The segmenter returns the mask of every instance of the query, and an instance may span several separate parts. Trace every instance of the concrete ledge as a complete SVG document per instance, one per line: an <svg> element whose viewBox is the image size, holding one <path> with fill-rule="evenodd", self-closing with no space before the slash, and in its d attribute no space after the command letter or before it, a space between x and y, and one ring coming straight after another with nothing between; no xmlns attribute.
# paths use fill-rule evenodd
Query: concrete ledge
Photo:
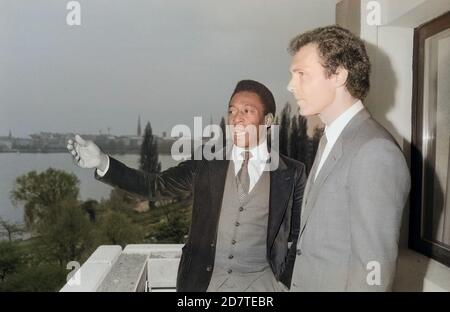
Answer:
<svg viewBox="0 0 450 312"><path fill-rule="evenodd" d="M176 283L179 261L181 260L177 258L173 259L155 259L148 259L148 284L149 288L152 292L161 289L176 289Z"/></svg>
<svg viewBox="0 0 450 312"><path fill-rule="evenodd" d="M122 254L113 266L110 271L97 290L99 292L132 292L145 291L147 276L147 268L146 266L148 255L130 254Z"/></svg>
<svg viewBox="0 0 450 312"><path fill-rule="evenodd" d="M111 245L101 245L103 246L99 246L96 250L89 258L86 262L89 263L105 263L111 265L113 265L120 255L122 251L122 250L121 246Z"/></svg>
<svg viewBox="0 0 450 312"><path fill-rule="evenodd" d="M184 245L182 244L139 244L137 245L127 245L123 251L124 254L144 254L149 256L149 258L181 258L181 250Z"/></svg>
<svg viewBox="0 0 450 312"><path fill-rule="evenodd" d="M111 269L111 268L120 256L122 249L120 246L104 246L100 246L79 269L72 278L59 292L92 292L96 291Z"/></svg>
<svg viewBox="0 0 450 312"><path fill-rule="evenodd" d="M138 245L127 245L122 254L133 255L147 255L147 290L152 292L161 291L168 292L176 290L176 282L178 269L178 265L180 260L183 244L142 244Z"/></svg>

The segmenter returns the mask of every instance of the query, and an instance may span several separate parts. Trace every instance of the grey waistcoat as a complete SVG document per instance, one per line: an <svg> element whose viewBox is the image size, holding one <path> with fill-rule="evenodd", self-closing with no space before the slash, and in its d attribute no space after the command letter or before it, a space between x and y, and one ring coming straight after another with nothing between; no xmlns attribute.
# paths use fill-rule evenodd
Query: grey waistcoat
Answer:
<svg viewBox="0 0 450 312"><path fill-rule="evenodd" d="M227 173L219 222L214 269L208 291L277 291L277 282L269 266L266 256L266 247L270 194L270 173L265 171L246 198L240 203L238 192L238 188L234 172L234 165L231 161Z"/></svg>

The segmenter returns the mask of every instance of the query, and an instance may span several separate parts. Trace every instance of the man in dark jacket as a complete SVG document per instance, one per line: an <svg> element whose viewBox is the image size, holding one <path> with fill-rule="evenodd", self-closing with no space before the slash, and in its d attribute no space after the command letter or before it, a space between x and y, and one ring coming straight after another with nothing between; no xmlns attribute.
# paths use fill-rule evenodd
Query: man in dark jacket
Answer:
<svg viewBox="0 0 450 312"><path fill-rule="evenodd" d="M225 160L188 160L161 173L147 173L132 169L105 154L91 141L86 141L77 135L74 142L69 140L68 148L79 166L85 168L96 168L95 177L101 181L128 191L148 197L152 201L159 198L189 194L193 195L192 223L187 241L183 249L177 277L177 291L279 291L290 285L296 249L296 240L299 233L300 211L306 178L305 168L303 164L279 154L273 149L268 148L267 138L261 128L266 129L271 126L275 112L275 101L269 89L259 82L245 80L238 83L230 99L228 117L233 143L231 148L222 150Z"/></svg>

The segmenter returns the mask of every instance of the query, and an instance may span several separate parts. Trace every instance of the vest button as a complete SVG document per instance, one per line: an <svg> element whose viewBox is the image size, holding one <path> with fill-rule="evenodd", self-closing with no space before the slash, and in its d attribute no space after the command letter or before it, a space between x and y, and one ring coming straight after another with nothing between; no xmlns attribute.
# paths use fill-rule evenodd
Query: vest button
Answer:
<svg viewBox="0 0 450 312"><path fill-rule="evenodd" d="M302 253L300 249L297 249L296 253L299 257Z"/></svg>
<svg viewBox="0 0 450 312"><path fill-rule="evenodd" d="M233 255L229 255L228 257L229 259L233 259L235 257Z"/></svg>
<svg viewBox="0 0 450 312"><path fill-rule="evenodd" d="M237 227L241 224L240 223L236 221L235 224L236 228Z"/></svg>
<svg viewBox="0 0 450 312"><path fill-rule="evenodd" d="M236 244L236 240L233 239L231 242L232 245L235 245Z"/></svg>
<svg viewBox="0 0 450 312"><path fill-rule="evenodd" d="M240 207L239 210L241 212L245 209L242 207Z"/></svg>
<svg viewBox="0 0 450 312"><path fill-rule="evenodd" d="M215 247L215 243L213 242L211 242L210 247L213 248Z"/></svg>
<svg viewBox="0 0 450 312"><path fill-rule="evenodd" d="M212 265L208 265L206 268L206 271L211 272L212 270Z"/></svg>
<svg viewBox="0 0 450 312"><path fill-rule="evenodd" d="M233 273L232 272L232 269L228 269L227 272L229 274Z"/></svg>

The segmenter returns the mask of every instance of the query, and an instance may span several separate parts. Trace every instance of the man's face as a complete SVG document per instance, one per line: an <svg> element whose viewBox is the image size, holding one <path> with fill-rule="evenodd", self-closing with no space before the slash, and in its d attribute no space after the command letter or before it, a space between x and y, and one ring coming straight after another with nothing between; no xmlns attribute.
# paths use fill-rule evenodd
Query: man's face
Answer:
<svg viewBox="0 0 450 312"><path fill-rule="evenodd" d="M300 49L293 57L290 70L291 74L291 79L288 86L288 90L293 93L299 107L300 114L304 116L310 116L319 114L325 112L335 100L336 92L336 87L332 78L333 74L330 78L326 78L325 70L321 63L321 59L315 44L308 44Z"/></svg>
<svg viewBox="0 0 450 312"><path fill-rule="evenodd" d="M230 101L228 112L228 124L231 126L233 142L236 145L245 148L252 147L258 144L259 130L259 126L264 124L264 106L260 98L256 93L244 91L235 94Z"/></svg>

